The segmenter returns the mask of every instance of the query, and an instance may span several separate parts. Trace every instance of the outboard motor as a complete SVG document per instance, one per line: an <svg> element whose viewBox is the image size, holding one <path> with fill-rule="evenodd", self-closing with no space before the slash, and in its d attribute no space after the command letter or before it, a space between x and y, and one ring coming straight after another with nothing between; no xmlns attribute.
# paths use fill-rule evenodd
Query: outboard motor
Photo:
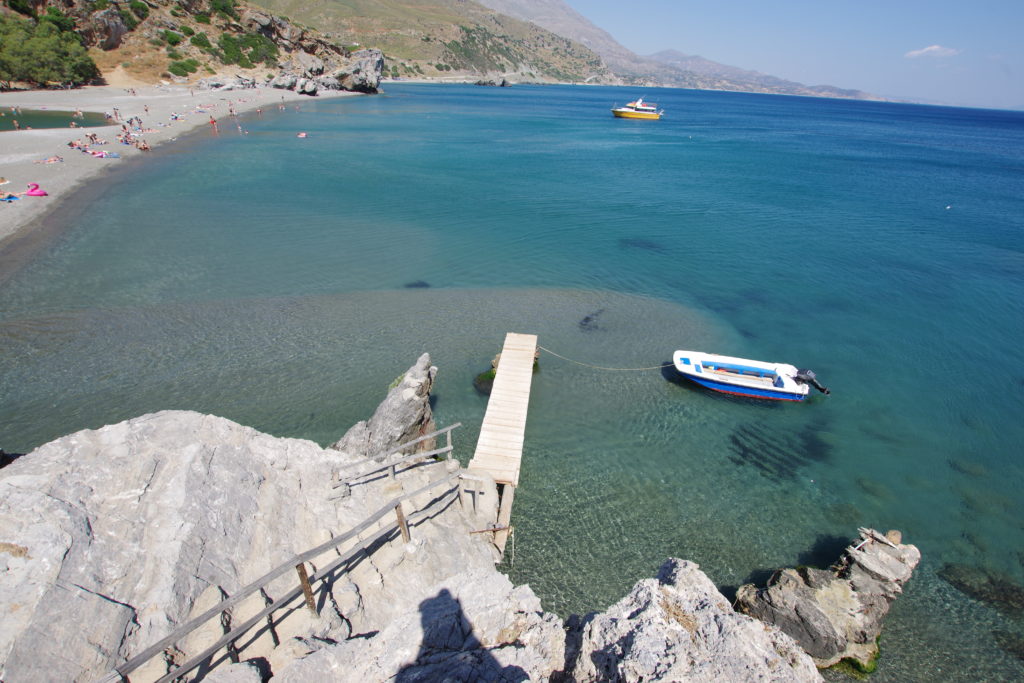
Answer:
<svg viewBox="0 0 1024 683"><path fill-rule="evenodd" d="M799 382L813 386L821 392L826 395L830 394L830 390L818 382L816 378L816 374L811 370L807 369L798 369L797 373L794 379Z"/></svg>

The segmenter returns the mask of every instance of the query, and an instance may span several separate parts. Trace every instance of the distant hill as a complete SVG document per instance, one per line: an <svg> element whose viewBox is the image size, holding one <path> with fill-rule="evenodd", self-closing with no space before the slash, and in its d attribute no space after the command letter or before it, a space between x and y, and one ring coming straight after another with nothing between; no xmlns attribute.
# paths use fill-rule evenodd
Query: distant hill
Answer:
<svg viewBox="0 0 1024 683"><path fill-rule="evenodd" d="M715 89L753 91L758 92L858 99L881 99L863 91L839 88L827 85L810 86L764 74L718 63L699 56L686 55L674 50L665 50L649 56L649 59L688 74L692 74L697 78L710 83L718 83L723 86Z"/></svg>
<svg viewBox="0 0 1024 683"><path fill-rule="evenodd" d="M254 0L260 5L273 12L318 29L342 44L381 48L386 56L385 73L393 77L468 78L501 76L520 81L616 83L617 79L596 53L569 38L554 34L537 24L497 13L469 0Z"/></svg>
<svg viewBox="0 0 1024 683"><path fill-rule="evenodd" d="M600 55L611 70L626 83L641 85L662 85L691 88L863 99L880 99L857 90L847 90L825 85L809 86L763 74L717 63L697 56L689 56L673 50L667 50L647 57L639 56L618 43L613 37L581 15L561 0L477 0L482 4L494 10L525 21L529 21L584 45Z"/></svg>

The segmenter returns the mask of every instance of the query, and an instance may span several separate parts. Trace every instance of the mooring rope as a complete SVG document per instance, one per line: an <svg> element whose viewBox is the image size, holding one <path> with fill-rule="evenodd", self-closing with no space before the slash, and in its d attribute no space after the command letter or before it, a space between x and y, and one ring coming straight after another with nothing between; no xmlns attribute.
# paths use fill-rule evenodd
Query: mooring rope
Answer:
<svg viewBox="0 0 1024 683"><path fill-rule="evenodd" d="M563 360L589 368L607 371L642 371L659 369L671 366L673 363L665 363L655 366L636 368L618 368L599 366L586 363L563 356L538 344L537 348Z"/></svg>

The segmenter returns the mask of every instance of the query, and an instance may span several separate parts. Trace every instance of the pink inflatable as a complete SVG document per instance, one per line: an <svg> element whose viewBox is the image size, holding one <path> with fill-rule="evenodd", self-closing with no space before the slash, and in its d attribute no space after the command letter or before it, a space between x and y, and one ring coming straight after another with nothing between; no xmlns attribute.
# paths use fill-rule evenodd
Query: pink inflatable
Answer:
<svg viewBox="0 0 1024 683"><path fill-rule="evenodd" d="M48 196L48 193L40 189L38 184L34 183L28 183L28 189L25 193L26 196Z"/></svg>

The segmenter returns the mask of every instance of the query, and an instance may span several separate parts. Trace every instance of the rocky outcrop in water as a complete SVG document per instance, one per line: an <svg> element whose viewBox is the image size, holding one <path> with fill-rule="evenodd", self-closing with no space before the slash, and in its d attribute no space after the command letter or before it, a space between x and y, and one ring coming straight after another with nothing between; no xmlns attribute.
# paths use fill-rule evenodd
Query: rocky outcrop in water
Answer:
<svg viewBox="0 0 1024 683"><path fill-rule="evenodd" d="M695 681L822 681L813 662L790 637L751 618L735 612L696 563L671 558L661 568L656 578L639 581L627 597L603 613L589 616L568 638L579 642L572 674L576 681L644 681L648 680Z"/></svg>
<svg viewBox="0 0 1024 683"><path fill-rule="evenodd" d="M388 451L399 445L413 440L436 430L430 403L430 395L437 370L431 363L429 354L423 354L389 391L370 419L356 424L338 441L330 446L331 449L373 458L380 458ZM433 440L427 440L406 454L434 449Z"/></svg>
<svg viewBox="0 0 1024 683"><path fill-rule="evenodd" d="M870 529L862 529L860 540L846 549L839 561L828 570L811 568L783 569L776 573L763 589L748 583L737 590L737 609L787 633L823 668L847 658L853 659L866 669L872 668L878 653L877 639L881 632L883 619L920 560L920 552L914 545L902 544L899 532L891 531L885 535Z"/></svg>
<svg viewBox="0 0 1024 683"><path fill-rule="evenodd" d="M938 576L965 594L998 610L1011 617L1024 618L1024 586L1014 582L1009 576L987 569L952 563L943 566L938 572Z"/></svg>
<svg viewBox="0 0 1024 683"><path fill-rule="evenodd" d="M568 635L559 617L545 612L529 586L516 587L494 568L494 556L473 509L494 511L496 500L461 504L470 492L416 494L409 513L410 541L385 526L384 535L314 586L315 611L279 599L297 585L292 557L360 524L385 502L460 472L456 460L405 465L394 478L371 472L380 464L371 458L434 429L429 395L437 371L425 353L400 379L371 418L353 427L334 447L325 449L310 441L273 437L223 418L184 411L166 411L63 437L39 448L0 470L0 680L93 681L278 565L290 571L229 608L133 673L132 680L151 680L165 674L271 604L279 605L272 617L237 639L230 653L222 649L199 670L206 680L233 683L268 680L574 680L819 681L811 660L783 632L736 613L695 564L671 559L654 579L640 581L628 597L604 613L571 620ZM869 552L851 572L861 592L889 560ZM339 556L332 550L307 562L312 575Z"/></svg>

